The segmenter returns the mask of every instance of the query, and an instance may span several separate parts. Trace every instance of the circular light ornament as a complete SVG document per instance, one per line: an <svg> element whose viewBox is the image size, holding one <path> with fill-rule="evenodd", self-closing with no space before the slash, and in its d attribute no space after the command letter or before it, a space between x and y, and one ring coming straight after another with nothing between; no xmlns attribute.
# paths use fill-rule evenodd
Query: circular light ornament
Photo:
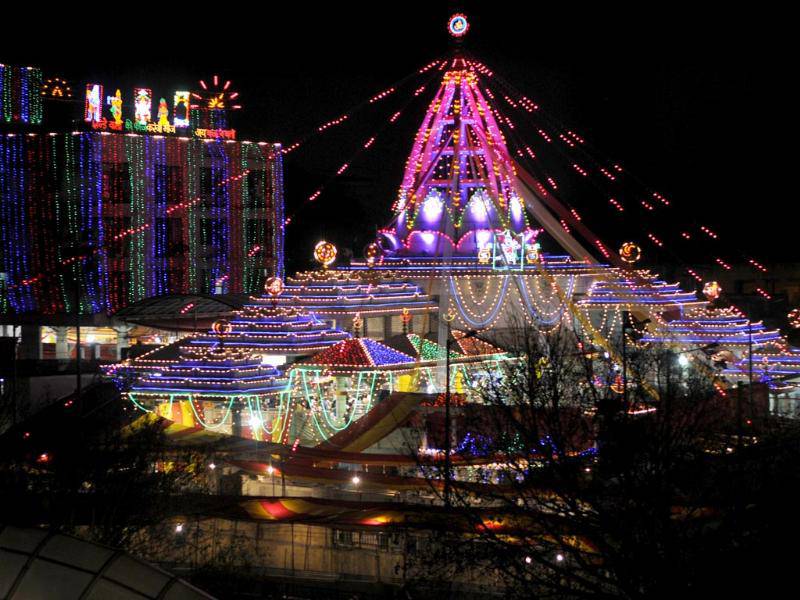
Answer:
<svg viewBox="0 0 800 600"><path fill-rule="evenodd" d="M451 36L458 38L463 37L467 32L469 28L469 23L465 14L457 13L450 17L448 24L448 30Z"/></svg>
<svg viewBox="0 0 800 600"><path fill-rule="evenodd" d="M787 316L789 323L790 327L794 329L800 329L800 308L796 308L789 312Z"/></svg>
<svg viewBox="0 0 800 600"><path fill-rule="evenodd" d="M220 335L226 335L232 333L232 326L230 322L224 319L216 320L212 325L212 330L215 334Z"/></svg>
<svg viewBox="0 0 800 600"><path fill-rule="evenodd" d="M277 277L271 277L266 280L264 289L267 294L274 298L278 297L283 293L284 289L284 284L281 278Z"/></svg>
<svg viewBox="0 0 800 600"><path fill-rule="evenodd" d="M703 293L709 301L713 301L720 297L722 291L722 287L715 281L709 281L704 284L703 289Z"/></svg>
<svg viewBox="0 0 800 600"><path fill-rule="evenodd" d="M314 257L317 262L321 264L324 269L327 269L329 265L335 261L337 254L337 249L335 245L329 242L322 240L315 245L314 252Z"/></svg>
<svg viewBox="0 0 800 600"><path fill-rule="evenodd" d="M619 252L621 260L628 264L633 264L639 261L642 255L642 250L638 245L632 242L625 242L620 248Z"/></svg>
<svg viewBox="0 0 800 600"><path fill-rule="evenodd" d="M380 259L383 253L383 252L379 244L375 242L371 242L365 249L364 254L368 266L373 267Z"/></svg>

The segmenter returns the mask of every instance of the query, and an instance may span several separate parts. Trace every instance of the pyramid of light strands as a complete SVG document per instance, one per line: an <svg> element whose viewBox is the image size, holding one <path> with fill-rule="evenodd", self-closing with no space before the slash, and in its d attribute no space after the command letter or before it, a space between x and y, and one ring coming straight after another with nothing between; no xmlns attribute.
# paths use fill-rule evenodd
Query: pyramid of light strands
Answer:
<svg viewBox="0 0 800 600"><path fill-rule="evenodd" d="M278 427L284 427L290 411L286 403L287 378L273 366L263 364L259 357L245 350L227 347L222 342L213 347L182 346L180 359L161 370L148 373L137 380L128 393L129 398L141 409L153 412L175 423L193 428L201 427L219 433L266 440Z"/></svg>
<svg viewBox="0 0 800 600"><path fill-rule="evenodd" d="M391 226L381 231L381 239L387 258L476 257L480 251L490 248L496 235L507 233L512 235L523 245L533 245L538 231L531 226L524 204L513 185L514 171L502 132L479 86L479 75L470 63L461 58L454 58L446 72L417 132L405 170L397 201L393 208L395 215Z"/></svg>
<svg viewBox="0 0 800 600"><path fill-rule="evenodd" d="M208 333L195 336L190 340L189 345L203 347L215 347L221 338L226 347L245 350L261 358L264 363L279 365L293 358L311 355L350 337L350 333L334 327L322 320L315 314L297 307L287 306L277 306L274 301L260 297L254 298L240 310L224 325L221 333L213 330Z"/></svg>

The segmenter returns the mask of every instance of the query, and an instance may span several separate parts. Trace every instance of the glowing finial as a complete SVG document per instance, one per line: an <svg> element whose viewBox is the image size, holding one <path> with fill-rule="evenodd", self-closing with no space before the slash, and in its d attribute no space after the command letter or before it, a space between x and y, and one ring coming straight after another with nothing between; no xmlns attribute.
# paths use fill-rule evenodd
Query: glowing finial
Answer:
<svg viewBox="0 0 800 600"><path fill-rule="evenodd" d="M458 38L463 37L467 32L469 28L469 23L466 16L461 13L456 13L449 18L448 25L448 30L451 36Z"/></svg>
<svg viewBox="0 0 800 600"><path fill-rule="evenodd" d="M322 240L315 245L314 252L314 257L316 261L322 265L323 269L327 269L334 261L337 255L337 250L336 246L329 242Z"/></svg>

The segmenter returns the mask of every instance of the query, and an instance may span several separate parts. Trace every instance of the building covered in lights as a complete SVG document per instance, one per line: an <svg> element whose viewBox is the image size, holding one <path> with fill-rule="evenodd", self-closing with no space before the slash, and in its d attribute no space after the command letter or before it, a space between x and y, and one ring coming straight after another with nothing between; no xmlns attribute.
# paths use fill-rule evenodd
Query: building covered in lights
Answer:
<svg viewBox="0 0 800 600"><path fill-rule="evenodd" d="M74 313L84 314L84 325L114 325L111 317L124 308L165 296L245 295L261 289L266 277L283 274L283 192L281 146L275 143L239 141L230 115L241 106L231 83L216 76L199 82L193 91L122 90L97 83L72 86L60 78L45 78L37 68L0 65L0 219L0 319L9 324L23 325L21 335L29 358L42 357L41 343L49 336L64 339L64 330L46 332L26 323L61 325L74 322ZM62 346L55 340L57 356L64 359Z"/></svg>

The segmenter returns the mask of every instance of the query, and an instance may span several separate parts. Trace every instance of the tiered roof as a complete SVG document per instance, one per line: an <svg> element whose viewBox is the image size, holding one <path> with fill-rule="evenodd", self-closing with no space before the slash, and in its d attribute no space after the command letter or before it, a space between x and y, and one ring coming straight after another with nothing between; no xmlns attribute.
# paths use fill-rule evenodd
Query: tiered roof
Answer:
<svg viewBox="0 0 800 600"><path fill-rule="evenodd" d="M131 388L133 393L180 394L199 394L217 396L233 396L253 394L263 395L279 393L286 389L287 379L274 367L262 364L261 359L241 349L229 348L219 343L218 346L205 348L183 347L181 359L174 364L166 366L163 370L151 372L141 377Z"/></svg>
<svg viewBox="0 0 800 600"><path fill-rule="evenodd" d="M300 365L324 367L331 371L342 370L349 372L360 369L373 370L377 367L381 369L407 368L416 362L414 357L399 351L387 345L368 338L354 338L339 343L308 359L300 361Z"/></svg>
<svg viewBox="0 0 800 600"><path fill-rule="evenodd" d="M678 283L667 283L646 272L638 272L634 274L620 273L612 279L601 279L594 282L589 289L585 298L581 299L578 303L582 308L622 308L629 309L638 308L655 309L665 311L678 309L687 310L693 307L699 307L707 303L698 299L695 293L683 291Z"/></svg>
<svg viewBox="0 0 800 600"><path fill-rule="evenodd" d="M332 327L314 314L299 308L275 305L270 301L247 304L241 311L237 311L235 318L230 320L231 332L222 336L226 346L247 349L260 354L311 355L351 336L348 332ZM214 333L209 333L192 338L189 344L197 346L215 346L221 336Z"/></svg>
<svg viewBox="0 0 800 600"><path fill-rule="evenodd" d="M779 330L768 330L762 322L752 322L735 309L696 308L691 310L685 317L666 322L642 338L641 342L666 343L673 343L699 345L717 344L728 347L760 346L770 342L777 342L782 338Z"/></svg>

